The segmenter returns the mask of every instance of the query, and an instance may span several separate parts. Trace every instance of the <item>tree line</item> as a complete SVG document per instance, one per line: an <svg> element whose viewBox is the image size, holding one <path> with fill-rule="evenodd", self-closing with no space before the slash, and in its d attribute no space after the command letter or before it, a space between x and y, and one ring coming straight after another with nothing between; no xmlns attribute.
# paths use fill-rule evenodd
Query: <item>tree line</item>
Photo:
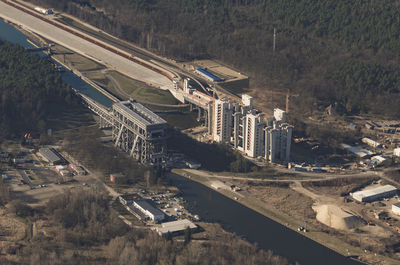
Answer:
<svg viewBox="0 0 400 265"><path fill-rule="evenodd" d="M252 77L251 86L261 91L270 89L289 88L301 94L301 99L295 99L293 106L297 113L308 115L320 105L327 106L335 102L346 107L347 113L356 114L365 112L381 114L399 118L398 89L376 90L372 88L375 83L399 74L398 60L400 43L400 13L395 2L390 0L376 1L338 1L330 0L316 1L230 0L206 1L190 0L152 1L136 0L101 1L89 0L60 1L50 0L30 0L35 3L55 8L69 13L121 38L128 40L162 55L182 60L188 60L196 58L214 58L235 66ZM364 68L356 70L364 72L353 77L353 82L331 82L331 72L339 72L344 77L352 75L354 71L354 64L362 64L372 69L372 74ZM277 29L276 52L272 48L274 27ZM374 76L373 72L383 68L387 69L380 75ZM367 94L358 93L359 87L365 87ZM362 78L369 74L378 81Z"/></svg>
<svg viewBox="0 0 400 265"><path fill-rule="evenodd" d="M275 255L271 252L260 249L255 245L251 244L232 234L210 227L205 240L198 242L189 239L184 243L170 237L161 237L153 231L148 229L140 229L126 226L111 209L108 203L108 198L98 191L78 188L71 191L67 190L50 199L45 207L33 209L20 203L15 203L16 207L10 207L20 218L24 218L27 225L25 242L16 242L20 245L17 250L10 249L7 257L0 257L0 264L41 264L45 265L70 264L92 264L151 265L155 264L182 265L232 264L251 265L265 264L272 265L280 265L289 264L286 259ZM30 211L25 210L25 216L20 213L25 207ZM15 263L6 259L12 257Z"/></svg>
<svg viewBox="0 0 400 265"><path fill-rule="evenodd" d="M0 40L0 138L7 137L20 136L28 132L36 132L43 133L46 129L46 121L50 116L55 117L65 108L73 102L74 102L71 89L66 84L62 82L60 74L54 70L53 66L46 58L41 58L37 55L26 51L22 47Z"/></svg>

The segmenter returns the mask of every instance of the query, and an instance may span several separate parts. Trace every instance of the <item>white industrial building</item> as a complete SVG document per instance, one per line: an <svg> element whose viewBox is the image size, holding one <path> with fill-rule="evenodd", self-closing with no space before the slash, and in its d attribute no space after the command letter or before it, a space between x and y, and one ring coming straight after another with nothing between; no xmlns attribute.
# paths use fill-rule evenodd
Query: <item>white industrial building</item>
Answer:
<svg viewBox="0 0 400 265"><path fill-rule="evenodd" d="M367 144L372 147L376 148L377 147L381 147L381 144L380 143L373 140L369 138L362 138L362 142Z"/></svg>
<svg viewBox="0 0 400 265"><path fill-rule="evenodd" d="M386 186L381 186L376 188L360 191L351 194L354 199L360 202L370 202L384 198L392 197L396 195L397 193L397 188L391 185L384 185Z"/></svg>
<svg viewBox="0 0 400 265"><path fill-rule="evenodd" d="M395 150L394 148L393 155L396 156L400 157L400 148L396 148Z"/></svg>
<svg viewBox="0 0 400 265"><path fill-rule="evenodd" d="M232 132L233 110L231 101L226 98L215 100L214 109L214 119L213 138L215 142L222 143L228 143L230 140Z"/></svg>
<svg viewBox="0 0 400 265"><path fill-rule="evenodd" d="M392 207L392 212L397 215L400 215L400 202L393 204Z"/></svg>
<svg viewBox="0 0 400 265"><path fill-rule="evenodd" d="M159 222L165 219L165 214L160 210L155 207L147 200L143 199L144 200L137 200L133 201L133 206L141 211L147 217L155 222Z"/></svg>
<svg viewBox="0 0 400 265"><path fill-rule="evenodd" d="M174 234L178 234L183 232L188 228L192 230L198 229L197 228L197 226L187 219L182 219L184 220L180 220L169 222L163 223L162 222L161 227L157 227L156 230L161 237L161 235L165 235L168 233Z"/></svg>
<svg viewBox="0 0 400 265"><path fill-rule="evenodd" d="M373 153L371 151L363 149L346 144L342 143L341 146L344 149L362 158L368 156L372 155Z"/></svg>

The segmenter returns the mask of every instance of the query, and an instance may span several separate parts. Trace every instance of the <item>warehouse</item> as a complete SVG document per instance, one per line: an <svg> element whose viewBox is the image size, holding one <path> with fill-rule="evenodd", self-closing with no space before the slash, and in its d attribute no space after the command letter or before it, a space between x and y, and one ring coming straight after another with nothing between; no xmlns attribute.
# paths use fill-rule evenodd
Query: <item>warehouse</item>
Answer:
<svg viewBox="0 0 400 265"><path fill-rule="evenodd" d="M394 186L390 185L384 185L386 186L381 186L376 188L360 191L351 194L354 199L360 202L370 202L384 198L386 198L394 196L397 194L397 190Z"/></svg>
<svg viewBox="0 0 400 265"><path fill-rule="evenodd" d="M160 236L165 235L169 232L173 235L177 235L182 233L188 228L192 230L198 229L197 228L197 226L187 219L182 219L184 220L180 220L169 222L163 223L162 222L161 227L157 227L156 230Z"/></svg>
<svg viewBox="0 0 400 265"><path fill-rule="evenodd" d="M359 148L342 143L341 146L344 149L362 158L368 156L372 155L373 153L367 150L363 149L359 149Z"/></svg>
<svg viewBox="0 0 400 265"><path fill-rule="evenodd" d="M153 206L151 202L149 200L141 199L142 200L137 200L133 201L133 206L141 211L147 217L152 220L152 221L157 222L164 220L165 216L165 214L160 210Z"/></svg>
<svg viewBox="0 0 400 265"><path fill-rule="evenodd" d="M362 142L367 144L371 146L372 147L376 148L377 147L381 147L381 144L371 139L367 138L362 138Z"/></svg>
<svg viewBox="0 0 400 265"><path fill-rule="evenodd" d="M39 154L51 165L61 164L64 161L62 157L52 148L42 148L39 150Z"/></svg>

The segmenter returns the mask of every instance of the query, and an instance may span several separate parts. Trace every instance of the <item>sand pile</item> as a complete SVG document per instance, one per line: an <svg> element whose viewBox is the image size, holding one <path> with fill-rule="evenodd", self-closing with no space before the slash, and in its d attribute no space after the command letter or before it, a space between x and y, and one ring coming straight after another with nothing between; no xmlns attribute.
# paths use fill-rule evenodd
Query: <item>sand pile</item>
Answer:
<svg viewBox="0 0 400 265"><path fill-rule="evenodd" d="M365 225L365 221L363 219L348 212L335 205L323 204L325 205L321 205L313 206L313 210L317 213L316 217L318 221L330 227L337 229L343 230L347 230L360 227Z"/></svg>

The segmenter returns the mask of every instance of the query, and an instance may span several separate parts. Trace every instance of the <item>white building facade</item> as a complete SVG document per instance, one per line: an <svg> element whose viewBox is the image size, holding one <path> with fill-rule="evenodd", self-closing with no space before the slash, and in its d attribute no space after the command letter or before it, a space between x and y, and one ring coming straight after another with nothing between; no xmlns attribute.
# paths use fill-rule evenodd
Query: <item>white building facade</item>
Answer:
<svg viewBox="0 0 400 265"><path fill-rule="evenodd" d="M293 127L287 123L279 124L279 122L274 122L274 125L269 127L265 128L265 159L270 162L275 163L279 161L282 162L286 162L290 160L290 154L292 133Z"/></svg>
<svg viewBox="0 0 400 265"><path fill-rule="evenodd" d="M253 106L253 99L251 96L244 94L241 102L233 102L226 98L219 99L214 101L214 119L212 131L213 133L213 140L218 143L230 143L237 150L241 151L247 156L253 158L263 157L270 162L287 162L290 158L290 154L292 134L293 127L286 123L286 112L280 109L274 109L274 116L265 119L264 113L259 113Z"/></svg>
<svg viewBox="0 0 400 265"><path fill-rule="evenodd" d="M244 140L245 145L245 149L244 151L247 156L254 158L261 156L264 156L265 149L264 146L264 129L265 125L264 120L264 115L262 114L248 113L245 117L245 142Z"/></svg>
<svg viewBox="0 0 400 265"><path fill-rule="evenodd" d="M214 109L214 119L213 138L215 142L222 143L226 143L230 142L232 132L233 118L233 111L232 104L229 99L219 99L215 100Z"/></svg>

